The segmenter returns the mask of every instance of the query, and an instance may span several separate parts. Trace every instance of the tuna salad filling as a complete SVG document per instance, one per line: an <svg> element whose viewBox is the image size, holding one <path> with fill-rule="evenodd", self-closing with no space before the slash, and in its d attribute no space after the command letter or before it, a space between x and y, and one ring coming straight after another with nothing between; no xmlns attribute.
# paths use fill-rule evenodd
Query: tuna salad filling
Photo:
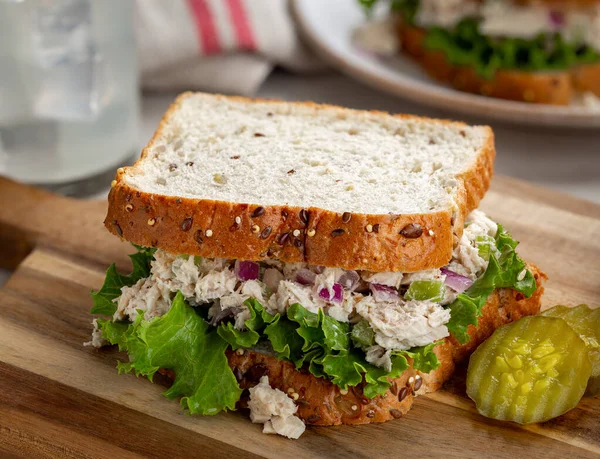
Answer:
<svg viewBox="0 0 600 459"><path fill-rule="evenodd" d="M541 4L524 4L512 0L391 0L391 9L402 17L403 21L425 30L424 47L443 52L451 64L475 67L480 76L492 78L498 69L519 69L531 71L569 68L576 65L600 62L600 6L596 5L563 8ZM359 0L369 9L380 0Z"/></svg>
<svg viewBox="0 0 600 459"><path fill-rule="evenodd" d="M226 350L253 349L293 363L298 369L305 368L317 377L327 378L342 389L364 383L364 395L370 398L385 393L390 386L389 378L397 377L412 364L417 371L428 372L440 365L433 348L451 334L462 343L468 341L467 326L475 325L488 296L497 288L512 288L529 297L536 289L535 280L515 251L516 243L506 231L478 210L468 216L462 236L455 247L451 261L445 267L412 273L355 271L274 260L245 261L172 254L159 249L138 248L138 253L131 256L134 268L130 276L120 275L113 265L109 268L104 286L94 294L94 313L108 318L95 318L91 345L116 344L129 355L129 363L119 363L119 370L152 376L159 369L170 369L176 374L175 382L166 395L170 397L182 397L182 404L193 413L214 414L225 409L234 409L241 393L235 377L227 364ZM213 383L220 386L219 391L207 390Z"/></svg>

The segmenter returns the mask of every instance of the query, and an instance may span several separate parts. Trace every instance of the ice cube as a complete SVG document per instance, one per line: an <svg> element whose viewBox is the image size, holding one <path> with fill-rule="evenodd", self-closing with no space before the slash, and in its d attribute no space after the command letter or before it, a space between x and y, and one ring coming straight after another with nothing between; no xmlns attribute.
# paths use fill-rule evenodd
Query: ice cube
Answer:
<svg viewBox="0 0 600 459"><path fill-rule="evenodd" d="M58 0L51 2L35 0L31 8L36 28L34 34L36 47L33 54L36 60L31 71L36 73L38 86L34 100L33 113L39 118L60 121L95 121L103 107L109 103L106 59L102 56L99 45L95 43L91 28L92 14L91 0Z"/></svg>
<svg viewBox="0 0 600 459"><path fill-rule="evenodd" d="M37 97L34 101L33 111L38 118L60 121L95 121L107 102L107 90L105 80L105 63L103 57L98 54L91 53L84 61L78 62L71 61L53 66L42 71L39 91Z"/></svg>

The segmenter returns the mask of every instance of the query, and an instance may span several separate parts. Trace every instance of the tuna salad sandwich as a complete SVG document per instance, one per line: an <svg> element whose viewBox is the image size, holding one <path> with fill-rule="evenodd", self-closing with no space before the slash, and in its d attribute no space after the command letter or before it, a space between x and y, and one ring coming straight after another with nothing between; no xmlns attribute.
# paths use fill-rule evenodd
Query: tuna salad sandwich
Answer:
<svg viewBox="0 0 600 459"><path fill-rule="evenodd" d="M526 102L558 105L581 104L597 106L600 95L600 0L358 0L369 10L377 3L390 3L402 50L415 58L432 77L452 85L459 90L500 98Z"/></svg>
<svg viewBox="0 0 600 459"><path fill-rule="evenodd" d="M134 166L120 169L110 191L106 228L136 246L132 273L126 276L109 267L103 288L93 294L93 346L117 345L128 354L128 361L118 363L118 370L152 378L158 371L173 380L165 395L176 400L191 414L215 415L222 411L250 408L251 421L264 424L264 431L297 438L307 425L325 425L379 423L404 416L415 396L436 390L453 374L454 368L500 325L539 312L544 275L519 257L515 249L518 244L502 226L477 209L493 175L494 143L491 128L378 112L366 112L316 104L263 101L187 92L179 97L161 121L160 127Z"/></svg>

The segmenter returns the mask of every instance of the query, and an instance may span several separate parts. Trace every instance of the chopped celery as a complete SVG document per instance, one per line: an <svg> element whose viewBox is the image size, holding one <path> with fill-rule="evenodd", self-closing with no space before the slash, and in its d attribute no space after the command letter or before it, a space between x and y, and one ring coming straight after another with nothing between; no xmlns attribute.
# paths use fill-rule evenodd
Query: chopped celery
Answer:
<svg viewBox="0 0 600 459"><path fill-rule="evenodd" d="M359 322L352 328L351 337L356 347L371 347L374 343L374 338L375 334L368 321L363 319Z"/></svg>
<svg viewBox="0 0 600 459"><path fill-rule="evenodd" d="M443 281L439 280L418 280L411 283L405 295L405 299L422 301L429 300L433 302L440 302L444 299L445 291L445 285Z"/></svg>

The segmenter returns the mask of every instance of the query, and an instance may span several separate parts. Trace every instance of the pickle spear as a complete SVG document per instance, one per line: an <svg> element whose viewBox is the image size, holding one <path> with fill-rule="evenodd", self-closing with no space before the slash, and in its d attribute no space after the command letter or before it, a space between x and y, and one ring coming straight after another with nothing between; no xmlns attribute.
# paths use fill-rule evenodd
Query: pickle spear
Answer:
<svg viewBox="0 0 600 459"><path fill-rule="evenodd" d="M584 393L591 373L591 366L585 342L564 320L548 317L533 316L526 317L497 329L490 338L477 348L471 357L467 375L467 394L476 404L478 411L483 415L494 419L512 421L523 424L543 422L563 414L576 406Z"/></svg>
<svg viewBox="0 0 600 459"><path fill-rule="evenodd" d="M542 313L543 316L554 317L562 319L580 336L587 345L589 357L592 364L592 372L587 391L587 395L597 395L600 391L600 308L592 309L588 306L583 304L572 308L560 305L549 309Z"/></svg>

